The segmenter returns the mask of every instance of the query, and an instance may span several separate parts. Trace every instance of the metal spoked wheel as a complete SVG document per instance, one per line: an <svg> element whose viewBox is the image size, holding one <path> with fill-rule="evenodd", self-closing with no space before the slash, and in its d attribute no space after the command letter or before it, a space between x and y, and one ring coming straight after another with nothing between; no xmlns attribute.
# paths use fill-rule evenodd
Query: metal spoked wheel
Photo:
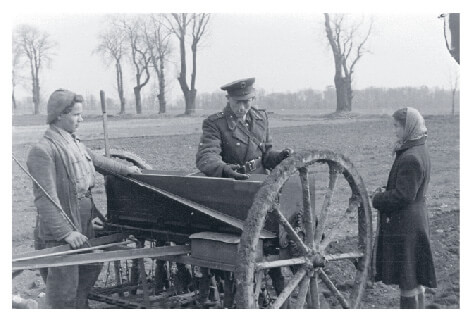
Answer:
<svg viewBox="0 0 471 321"><path fill-rule="evenodd" d="M285 160L271 172L258 192L245 222L238 253L238 263L235 274L236 286L236 304L238 308L256 308L260 289L260 277L265 269L283 268L287 275L283 290L269 307L314 308L327 307L358 308L367 280L372 254L372 213L370 201L363 181L351 162L343 156L330 151L307 151L297 153ZM274 216L280 226L280 248L284 246L281 239L284 233L288 242L288 257L279 256L274 260L256 261L256 251L261 231L268 216ZM283 212L283 196L288 180L298 182L300 210L294 216ZM316 212L317 203L321 204Z"/></svg>

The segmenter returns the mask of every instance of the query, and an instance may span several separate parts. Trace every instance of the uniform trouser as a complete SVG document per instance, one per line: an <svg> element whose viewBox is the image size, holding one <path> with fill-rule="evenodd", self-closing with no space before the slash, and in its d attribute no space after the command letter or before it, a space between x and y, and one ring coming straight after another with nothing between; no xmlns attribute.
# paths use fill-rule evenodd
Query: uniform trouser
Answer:
<svg viewBox="0 0 471 321"><path fill-rule="evenodd" d="M49 308L88 308L88 302L87 298L90 291L94 285L101 271L103 263L96 263L94 264L88 264L58 267L40 269L40 273L46 285L46 302ZM92 238L94 235L91 225L92 212L94 207L93 202L90 198L84 198L79 203L82 222L82 230L88 238ZM65 241L46 241L36 238L35 246L38 250L66 244Z"/></svg>

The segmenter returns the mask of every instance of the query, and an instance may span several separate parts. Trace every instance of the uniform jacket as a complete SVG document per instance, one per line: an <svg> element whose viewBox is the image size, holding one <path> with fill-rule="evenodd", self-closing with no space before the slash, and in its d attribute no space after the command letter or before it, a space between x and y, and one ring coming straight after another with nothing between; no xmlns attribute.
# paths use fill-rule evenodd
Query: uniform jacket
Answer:
<svg viewBox="0 0 471 321"><path fill-rule="evenodd" d="M256 109L252 107L248 112L248 116L250 123L247 127L238 120L227 105L223 112L213 114L203 121L203 130L196 158L196 165L199 170L208 176L221 177L224 165L229 164L236 164L243 165L247 162L260 157L262 161L263 166L258 173L262 172L266 173L266 169L273 169L277 164L277 158L279 151L272 151L272 142L269 130L268 119L265 111Z"/></svg>
<svg viewBox="0 0 471 321"><path fill-rule="evenodd" d="M41 140L30 149L27 160L27 166L30 173L64 211L72 221L79 232L83 232L83 227L78 206L81 188L85 179L93 181L83 175L77 175L76 178L70 167L74 165L70 161L68 154L71 151L60 147L63 146L68 146L59 144L55 141L59 132L55 126L51 126L46 132ZM37 236L42 240L52 240L59 241L66 237L73 229L60 212L37 186L33 183L34 202L38 212L37 221ZM94 175L94 166L98 166L113 172L124 174L126 173L126 166L97 154L85 147L82 143L78 142L87 155L84 161L90 162L90 166L93 170L92 175Z"/></svg>
<svg viewBox="0 0 471 321"><path fill-rule="evenodd" d="M421 285L429 287L436 287L435 271L430 243L428 215L425 198L430 178L431 163L427 147L425 143L426 137L416 140L406 142L396 153L396 158L389 175L386 191L375 195L373 199L373 206L380 211L380 228L377 247L376 266L376 280L380 280L387 284L398 284L401 289L411 289Z"/></svg>

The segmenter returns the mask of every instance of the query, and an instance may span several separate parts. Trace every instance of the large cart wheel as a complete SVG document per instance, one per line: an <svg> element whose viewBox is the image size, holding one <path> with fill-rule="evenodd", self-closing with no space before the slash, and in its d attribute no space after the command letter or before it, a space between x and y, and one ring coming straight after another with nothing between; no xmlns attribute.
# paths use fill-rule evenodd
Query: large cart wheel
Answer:
<svg viewBox="0 0 471 321"><path fill-rule="evenodd" d="M314 308L325 307L325 303L332 307L355 308L359 307L368 277L372 253L372 212L369 198L363 181L351 162L343 156L330 151L307 151L297 153L285 160L271 172L256 195L245 222L238 252L238 264L235 271L237 308L256 308L261 287L260 282L264 269L282 268L288 274L283 291L279 293L269 307ZM262 229L268 216L273 216L280 225L280 235L284 231L290 244L288 248L290 254L286 259L279 256L273 261L266 259L262 262L256 260L256 250ZM282 212L281 204L285 183L294 179L299 185L301 208L296 219ZM316 198L322 204L316 212ZM322 167L327 167L328 171L322 171ZM338 180L342 175L345 180ZM283 243L280 239L280 249Z"/></svg>

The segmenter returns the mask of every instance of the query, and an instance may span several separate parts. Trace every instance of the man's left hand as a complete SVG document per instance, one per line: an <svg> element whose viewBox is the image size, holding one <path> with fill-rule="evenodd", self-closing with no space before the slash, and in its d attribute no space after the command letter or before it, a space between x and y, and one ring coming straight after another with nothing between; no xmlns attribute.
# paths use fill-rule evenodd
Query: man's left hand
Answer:
<svg viewBox="0 0 471 321"><path fill-rule="evenodd" d="M294 150L290 148L286 148L279 153L277 157L277 162L278 164L282 162L282 161L290 156L294 153Z"/></svg>
<svg viewBox="0 0 471 321"><path fill-rule="evenodd" d="M99 218L97 217L92 220L92 226L94 230L103 230L104 226L103 226L104 224L102 220Z"/></svg>

